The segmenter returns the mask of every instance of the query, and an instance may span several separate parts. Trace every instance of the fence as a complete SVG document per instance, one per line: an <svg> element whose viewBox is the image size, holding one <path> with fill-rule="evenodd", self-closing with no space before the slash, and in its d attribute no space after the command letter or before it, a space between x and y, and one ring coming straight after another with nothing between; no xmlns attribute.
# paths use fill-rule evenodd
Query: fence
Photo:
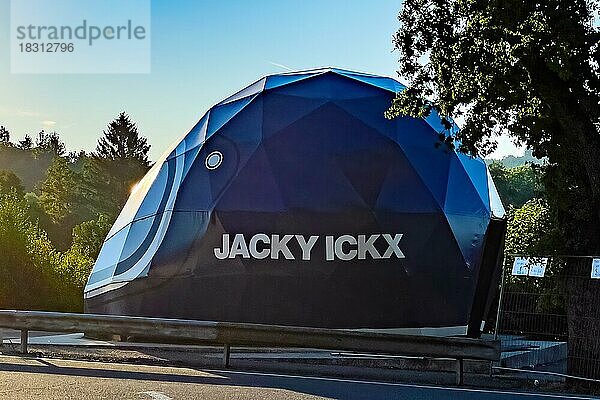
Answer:
<svg viewBox="0 0 600 400"><path fill-rule="evenodd" d="M527 372L535 371L580 378L587 380L600 380L600 257L586 256L570 256L536 257L520 255L508 255L504 258L501 290L495 332L495 336L502 341L502 359L495 367Z"/></svg>

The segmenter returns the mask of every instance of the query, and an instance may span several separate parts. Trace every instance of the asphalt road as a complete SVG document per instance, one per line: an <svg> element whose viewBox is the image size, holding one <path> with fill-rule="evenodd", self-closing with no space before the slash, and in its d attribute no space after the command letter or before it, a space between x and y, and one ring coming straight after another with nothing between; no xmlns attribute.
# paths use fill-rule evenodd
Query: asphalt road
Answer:
<svg viewBox="0 0 600 400"><path fill-rule="evenodd" d="M505 400L512 399L543 400L566 399L573 400L592 399L585 396L569 396L557 394L540 394L460 388L447 388L430 386L297 376L277 374L134 365L5 356L0 356L0 399L153 399L158 400L181 399L387 399L402 399L419 400L424 399Z"/></svg>

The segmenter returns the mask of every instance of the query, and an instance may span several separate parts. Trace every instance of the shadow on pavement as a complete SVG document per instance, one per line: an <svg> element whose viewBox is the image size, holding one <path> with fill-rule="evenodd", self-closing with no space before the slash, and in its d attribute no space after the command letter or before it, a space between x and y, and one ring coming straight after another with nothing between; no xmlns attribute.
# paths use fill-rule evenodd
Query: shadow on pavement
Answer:
<svg viewBox="0 0 600 400"><path fill-rule="evenodd" d="M47 360L31 358L42 365L26 365L7 362L0 363L0 371L73 376L101 378L193 384L282 389L335 399L349 399L398 398L399 387L390 385L374 383L342 382L331 380L323 380L312 378L298 378L290 376L281 376L254 374L240 372L210 371L205 372L210 376L190 375L153 371L143 372L118 370L99 368L83 368L67 366L58 366ZM410 399L417 399L422 397L417 396Z"/></svg>
<svg viewBox="0 0 600 400"><path fill-rule="evenodd" d="M463 390L458 391L432 388L415 387L373 382L357 382L305 377L284 376L273 374L264 374L239 371L232 371L192 370L198 373L206 373L206 375L191 375L153 371L126 371L99 367L87 368L54 365L51 361L35 358L29 360L38 362L38 365L28 365L12 363L7 361L0 363L0 371L100 378L163 382L241 387L281 389L334 399L412 399L416 400L425 399L480 399L482 392ZM494 393L489 397L485 395L485 399L509 399L514 397L506 394ZM528 396L530 400L535 400L537 396Z"/></svg>

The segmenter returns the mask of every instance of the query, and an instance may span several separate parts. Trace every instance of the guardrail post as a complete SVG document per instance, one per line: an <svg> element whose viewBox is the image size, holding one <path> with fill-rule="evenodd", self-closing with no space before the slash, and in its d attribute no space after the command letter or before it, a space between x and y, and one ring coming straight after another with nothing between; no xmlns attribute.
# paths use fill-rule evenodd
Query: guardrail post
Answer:
<svg viewBox="0 0 600 400"><path fill-rule="evenodd" d="M22 329L21 332L21 353L26 354L27 354L28 350L27 351L28 341L28 330L24 329Z"/></svg>
<svg viewBox="0 0 600 400"><path fill-rule="evenodd" d="M225 368L229 368L230 364L230 346L229 344L225 344L224 346L223 359L223 365Z"/></svg>
<svg viewBox="0 0 600 400"><path fill-rule="evenodd" d="M499 296L498 307L496 317L494 332L494 340L498 339L499 334L498 334L500 326L501 311L504 294L505 284L505 276L504 267L506 263L506 255L504 255L501 268L501 279Z"/></svg>
<svg viewBox="0 0 600 400"><path fill-rule="evenodd" d="M463 383L463 359L457 359L456 362L456 384L457 386L461 386Z"/></svg>

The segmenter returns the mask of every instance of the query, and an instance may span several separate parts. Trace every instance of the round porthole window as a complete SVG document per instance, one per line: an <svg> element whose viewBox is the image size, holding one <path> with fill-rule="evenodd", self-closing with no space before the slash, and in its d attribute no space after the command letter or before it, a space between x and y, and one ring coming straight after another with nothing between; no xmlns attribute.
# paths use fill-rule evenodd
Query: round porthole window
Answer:
<svg viewBox="0 0 600 400"><path fill-rule="evenodd" d="M214 170L220 166L223 160L223 155L221 152L217 151L213 151L206 157L205 164L206 168L210 170Z"/></svg>

